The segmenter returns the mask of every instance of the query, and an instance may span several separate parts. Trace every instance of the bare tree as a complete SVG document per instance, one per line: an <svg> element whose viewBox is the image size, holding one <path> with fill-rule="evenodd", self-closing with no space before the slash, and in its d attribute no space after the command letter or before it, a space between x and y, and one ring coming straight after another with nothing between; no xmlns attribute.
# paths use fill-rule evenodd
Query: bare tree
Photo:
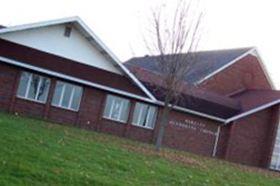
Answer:
<svg viewBox="0 0 280 186"><path fill-rule="evenodd" d="M182 90L182 82L196 61L192 52L196 50L199 39L199 30L202 17L202 11L196 11L200 9L191 1L187 2L183 0L179 0L173 13L170 17L170 10L167 15L163 15L162 10L164 8L168 8L166 5L152 12L152 26L150 30L151 34L151 38L149 40L145 39L146 45L150 53L158 55L156 63L161 72L164 91L164 101L163 110L159 120L159 129L156 141L156 150L160 151L165 129L168 124L170 112L176 104L180 98L180 94Z"/></svg>

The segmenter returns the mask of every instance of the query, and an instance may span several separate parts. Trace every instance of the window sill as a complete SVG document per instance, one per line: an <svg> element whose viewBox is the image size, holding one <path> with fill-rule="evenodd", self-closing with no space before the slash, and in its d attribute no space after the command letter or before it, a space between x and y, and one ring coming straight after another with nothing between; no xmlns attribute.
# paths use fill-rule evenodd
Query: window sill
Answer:
<svg viewBox="0 0 280 186"><path fill-rule="evenodd" d="M72 109L59 106L51 104L53 105L50 106L60 109L74 112L79 112L79 110L76 110Z"/></svg>
<svg viewBox="0 0 280 186"><path fill-rule="evenodd" d="M29 98L22 97L20 96L16 96L16 98L31 102L32 102L44 105L45 103L46 105L46 102L33 99Z"/></svg>
<svg viewBox="0 0 280 186"><path fill-rule="evenodd" d="M155 128L147 127L135 124L132 123L133 126L145 129L152 130Z"/></svg>
<svg viewBox="0 0 280 186"><path fill-rule="evenodd" d="M127 121L118 120L116 119L110 118L103 116L102 118L106 120L112 121L123 124L127 124Z"/></svg>

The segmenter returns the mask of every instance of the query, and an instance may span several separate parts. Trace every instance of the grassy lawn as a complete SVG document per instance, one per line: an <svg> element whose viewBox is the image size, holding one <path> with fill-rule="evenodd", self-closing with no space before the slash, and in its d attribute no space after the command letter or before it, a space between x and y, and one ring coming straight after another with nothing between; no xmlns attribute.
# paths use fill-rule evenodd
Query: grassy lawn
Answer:
<svg viewBox="0 0 280 186"><path fill-rule="evenodd" d="M165 149L160 154L154 151L152 146L108 135L85 131L80 129L53 124L38 120L19 117L0 113L0 185L113 185L216 185L230 185L235 186L242 185L246 186L250 185L254 186L261 185L280 185L280 174L249 167L241 166L218 160L193 155L188 153Z"/></svg>

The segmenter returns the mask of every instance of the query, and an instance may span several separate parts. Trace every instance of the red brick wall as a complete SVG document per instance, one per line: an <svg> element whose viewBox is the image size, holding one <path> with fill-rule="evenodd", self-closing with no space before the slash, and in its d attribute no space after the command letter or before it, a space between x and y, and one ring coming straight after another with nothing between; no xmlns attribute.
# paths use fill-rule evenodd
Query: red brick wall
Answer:
<svg viewBox="0 0 280 186"><path fill-rule="evenodd" d="M270 85L256 57L251 55L249 55L232 65L215 75L201 83L199 86L208 90L211 90L218 93L225 95L245 88L250 89L271 89Z"/></svg>
<svg viewBox="0 0 280 186"><path fill-rule="evenodd" d="M51 121L64 124L70 124L75 125L78 118L78 112L70 110L63 109L58 107L51 106L51 109L49 110L47 119L49 119Z"/></svg>
<svg viewBox="0 0 280 186"><path fill-rule="evenodd" d="M126 133L125 137L127 137L131 139L144 142L148 143L152 143L153 141L153 130L139 127L131 125L130 125Z"/></svg>
<svg viewBox="0 0 280 186"><path fill-rule="evenodd" d="M87 129L93 130L97 130L101 120L101 117L103 110L105 102L106 95L101 91L88 88L87 88L85 89L84 90L83 97L80 105L79 120L78 124L79 122L80 127Z"/></svg>
<svg viewBox="0 0 280 186"><path fill-rule="evenodd" d="M15 102L13 106L13 112L21 115L25 115L34 117L39 118L43 118L44 114L44 112L45 104L27 100L19 98L16 98Z"/></svg>
<svg viewBox="0 0 280 186"><path fill-rule="evenodd" d="M106 119L102 119L100 126L100 131L103 132L116 135L119 136L123 136L125 129L127 124L119 122Z"/></svg>
<svg viewBox="0 0 280 186"><path fill-rule="evenodd" d="M217 131L218 123L212 121L197 117L192 116L185 113L181 113L179 112L173 111L170 116L170 120L166 130L163 142L164 145L174 148L191 152L198 154L212 156L215 140L216 136L215 135Z"/></svg>
<svg viewBox="0 0 280 186"><path fill-rule="evenodd" d="M257 166L266 167L267 162L264 162L264 159L267 159L269 146L268 145L268 138L271 133L271 129L274 124L270 122L272 121L272 110L271 108L256 113L245 118L239 120L234 123L233 124L230 130L229 139L225 155L225 159L231 161L244 164Z"/></svg>
<svg viewBox="0 0 280 186"><path fill-rule="evenodd" d="M17 75L17 71L14 67L6 65L1 65L0 68L0 110L3 111L8 111L12 97L15 84L14 82L16 81Z"/></svg>

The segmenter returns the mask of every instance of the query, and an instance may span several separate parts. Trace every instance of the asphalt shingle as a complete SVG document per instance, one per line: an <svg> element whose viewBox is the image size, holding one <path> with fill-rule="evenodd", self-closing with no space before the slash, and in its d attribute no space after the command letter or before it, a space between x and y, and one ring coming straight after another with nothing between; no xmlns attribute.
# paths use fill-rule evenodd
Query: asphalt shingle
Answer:
<svg viewBox="0 0 280 186"><path fill-rule="evenodd" d="M202 79L206 77L217 70L226 65L232 61L250 50L252 48L240 48L238 49L217 50L209 51L203 51L192 53L195 57L195 61L196 61L193 65L191 69L185 76L185 81L192 84L197 82ZM136 57L131 59L124 63L128 66L130 65L140 67L154 72L161 73L159 67L158 69L157 61L159 58L159 56L146 56L142 57ZM179 55L187 55L185 54L176 54Z"/></svg>

